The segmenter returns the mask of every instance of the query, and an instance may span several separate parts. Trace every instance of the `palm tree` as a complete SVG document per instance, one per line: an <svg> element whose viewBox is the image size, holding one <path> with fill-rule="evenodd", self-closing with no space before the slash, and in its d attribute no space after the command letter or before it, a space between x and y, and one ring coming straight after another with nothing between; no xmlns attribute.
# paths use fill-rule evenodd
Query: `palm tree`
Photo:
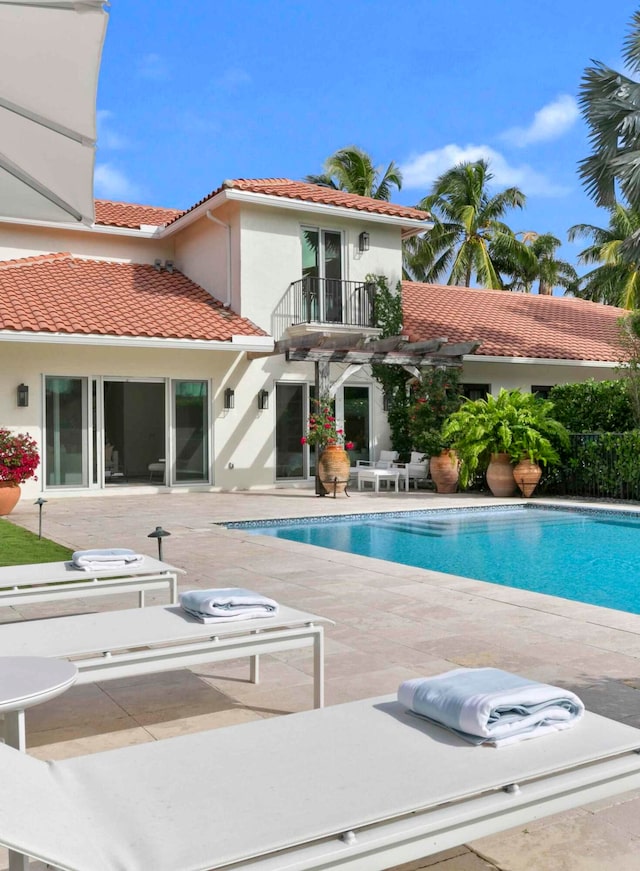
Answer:
<svg viewBox="0 0 640 871"><path fill-rule="evenodd" d="M370 155L356 146L350 146L334 152L324 163L324 172L319 175L306 175L305 181L315 184L385 201L390 201L393 186L402 189L402 175L397 164L392 161L382 175L382 168L374 166Z"/></svg>
<svg viewBox="0 0 640 871"><path fill-rule="evenodd" d="M435 221L434 228L423 236L410 240L406 247L405 269L408 276L418 281L436 281L449 271L448 283L469 286L474 275L480 284L490 288L499 289L503 287L499 272L491 257L490 247L497 239L504 254L517 242L513 233L501 220L507 209L515 207L522 208L526 197L518 188L510 187L490 197L487 187L494 176L489 172L487 160L460 163L436 179L431 193L419 203L418 207L431 213Z"/></svg>
<svg viewBox="0 0 640 871"><path fill-rule="evenodd" d="M640 231L640 212L617 203L610 211L609 225L607 229L588 224L573 225L568 232L570 242L579 237L592 239L592 244L578 255L578 261L583 264L601 264L580 279L580 287L575 291L575 295L581 298L629 309L640 309L640 261L630 259L624 247L628 240Z"/></svg>
<svg viewBox="0 0 640 871"><path fill-rule="evenodd" d="M537 280L539 295L552 295L554 287L562 287L565 292L575 293L578 285L578 276L575 269L570 263L555 256L556 249L561 245L561 241L550 233L539 234L533 230L514 234L518 243L514 246L511 240L505 250L502 237L497 237L490 247L491 255L500 272L512 279L504 284L506 289L530 293Z"/></svg>
<svg viewBox="0 0 640 871"><path fill-rule="evenodd" d="M616 187L632 209L640 211L640 83L624 73L618 72L595 60L593 66L585 68L580 90L580 103L583 116L590 130L591 155L579 162L579 172L588 193L598 205L611 209L616 205ZM640 10L632 16L629 33L624 41L622 54L625 67L631 75L640 73ZM638 229L626 239L620 254L633 260L640 258L640 232Z"/></svg>

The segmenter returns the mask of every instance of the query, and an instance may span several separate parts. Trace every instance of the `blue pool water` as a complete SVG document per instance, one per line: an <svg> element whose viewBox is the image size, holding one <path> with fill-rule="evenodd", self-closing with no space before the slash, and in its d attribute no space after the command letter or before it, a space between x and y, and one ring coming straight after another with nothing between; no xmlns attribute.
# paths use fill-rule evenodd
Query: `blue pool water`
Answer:
<svg viewBox="0 0 640 871"><path fill-rule="evenodd" d="M640 514L608 512L559 510L524 506L504 509L405 512L386 515L361 515L328 520L307 518L301 521L281 521L260 525L253 523L225 525L245 528L257 534L273 536L418 567L425 568L640 614Z"/></svg>

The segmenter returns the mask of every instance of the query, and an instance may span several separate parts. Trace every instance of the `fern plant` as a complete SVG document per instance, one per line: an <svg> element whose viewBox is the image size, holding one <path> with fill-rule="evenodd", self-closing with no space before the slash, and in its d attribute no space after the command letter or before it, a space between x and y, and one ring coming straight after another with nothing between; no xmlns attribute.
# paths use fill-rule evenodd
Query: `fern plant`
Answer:
<svg viewBox="0 0 640 871"><path fill-rule="evenodd" d="M478 471L486 469L492 454L507 453L514 462L527 456L532 462L544 465L557 463L560 459L555 445L568 445L569 437L565 427L552 417L553 404L533 394L514 390L501 389L498 396L488 395L486 399L468 400L447 419L443 428L443 436L450 441L461 462L460 479L461 486L468 486Z"/></svg>

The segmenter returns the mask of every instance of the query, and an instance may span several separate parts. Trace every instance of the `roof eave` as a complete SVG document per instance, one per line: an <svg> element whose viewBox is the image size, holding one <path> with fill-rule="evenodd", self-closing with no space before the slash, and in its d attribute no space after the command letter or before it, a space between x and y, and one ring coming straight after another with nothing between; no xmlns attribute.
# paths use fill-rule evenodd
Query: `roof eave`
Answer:
<svg viewBox="0 0 640 871"><path fill-rule="evenodd" d="M501 363L539 365L566 366L580 367L603 368L612 369L620 366L620 361L607 361L555 358L520 357L493 355L484 355L477 353L463 356L463 363L474 362Z"/></svg>
<svg viewBox="0 0 640 871"><path fill-rule="evenodd" d="M119 336L113 335L35 331L0 330L0 341L28 343L61 344L87 345L115 347L156 348L178 350L191 350L245 352L262 352L274 350L274 339L270 336L257 336L233 335L229 341L222 341L199 339L187 339L135 336Z"/></svg>
<svg viewBox="0 0 640 871"><path fill-rule="evenodd" d="M301 200L228 188L220 191L160 230L158 237L165 237L183 229L206 214L207 211L213 211L229 201L279 208L310 213L324 214L346 218L401 227L403 238L429 230L434 224L430 221L374 213L363 210Z"/></svg>

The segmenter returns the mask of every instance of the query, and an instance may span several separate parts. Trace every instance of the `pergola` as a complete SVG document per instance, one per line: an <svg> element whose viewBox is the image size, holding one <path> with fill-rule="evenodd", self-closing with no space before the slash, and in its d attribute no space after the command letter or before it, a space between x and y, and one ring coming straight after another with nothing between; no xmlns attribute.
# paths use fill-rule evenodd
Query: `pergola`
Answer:
<svg viewBox="0 0 640 871"><path fill-rule="evenodd" d="M403 367L412 378L420 378L421 370L430 367L462 367L462 357L472 353L482 344L479 340L450 343L447 338L440 337L418 342L410 342L408 337L400 335L381 339L358 333L315 332L276 341L272 355L284 354L288 362L313 362L315 366L315 380L316 396L334 396L342 384L363 366L373 364ZM346 368L335 381L331 382L330 371L331 363L346 364ZM253 353L252 357L261 355Z"/></svg>

